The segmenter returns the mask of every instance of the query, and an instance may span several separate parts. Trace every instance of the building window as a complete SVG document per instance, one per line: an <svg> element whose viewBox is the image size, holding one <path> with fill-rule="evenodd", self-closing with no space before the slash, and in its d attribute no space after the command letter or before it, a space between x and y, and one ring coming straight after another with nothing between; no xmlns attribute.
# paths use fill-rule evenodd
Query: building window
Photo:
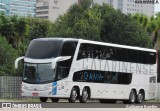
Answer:
<svg viewBox="0 0 160 111"><path fill-rule="evenodd" d="M43 6L41 7L36 7L37 10L48 9L50 8L47 6Z"/></svg>
<svg viewBox="0 0 160 111"><path fill-rule="evenodd" d="M40 17L36 17L39 18L48 19L48 16L42 16Z"/></svg>
<svg viewBox="0 0 160 111"><path fill-rule="evenodd" d="M43 11L41 12L36 12L36 14L48 14L48 11Z"/></svg>

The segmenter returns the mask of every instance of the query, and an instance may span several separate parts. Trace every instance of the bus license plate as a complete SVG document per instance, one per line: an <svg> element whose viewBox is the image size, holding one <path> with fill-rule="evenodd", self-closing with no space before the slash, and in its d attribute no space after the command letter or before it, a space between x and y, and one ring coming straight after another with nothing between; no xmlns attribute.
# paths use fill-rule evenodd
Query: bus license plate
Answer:
<svg viewBox="0 0 160 111"><path fill-rule="evenodd" d="M32 96L38 96L40 94L36 93L32 93Z"/></svg>

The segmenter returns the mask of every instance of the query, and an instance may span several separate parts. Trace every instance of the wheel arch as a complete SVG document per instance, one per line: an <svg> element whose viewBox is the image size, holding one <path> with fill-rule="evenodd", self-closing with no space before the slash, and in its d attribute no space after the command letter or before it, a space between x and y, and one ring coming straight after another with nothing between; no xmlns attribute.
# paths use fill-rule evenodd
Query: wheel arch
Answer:
<svg viewBox="0 0 160 111"><path fill-rule="evenodd" d="M137 96L138 93L137 90L134 88L132 88L131 91L133 90Z"/></svg>

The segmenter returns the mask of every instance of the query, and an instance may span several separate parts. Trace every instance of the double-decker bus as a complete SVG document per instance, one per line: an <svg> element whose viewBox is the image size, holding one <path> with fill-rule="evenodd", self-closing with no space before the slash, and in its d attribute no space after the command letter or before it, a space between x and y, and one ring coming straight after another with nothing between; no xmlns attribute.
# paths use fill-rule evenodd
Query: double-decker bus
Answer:
<svg viewBox="0 0 160 111"><path fill-rule="evenodd" d="M82 103L84 103L89 99L98 99L101 103L105 103L110 102L115 103L118 99L126 103L141 103L145 100L153 99L156 97L157 73L157 68L156 51L152 49L141 48L115 44L100 42L85 40L81 39L63 38L41 38L32 40L26 52L25 56L17 58L15 62L15 67L18 68L18 61L24 59L24 66L22 79L21 96L38 96L41 102L46 102L50 98L53 102L57 102L61 99L68 99L72 103L78 100Z"/></svg>

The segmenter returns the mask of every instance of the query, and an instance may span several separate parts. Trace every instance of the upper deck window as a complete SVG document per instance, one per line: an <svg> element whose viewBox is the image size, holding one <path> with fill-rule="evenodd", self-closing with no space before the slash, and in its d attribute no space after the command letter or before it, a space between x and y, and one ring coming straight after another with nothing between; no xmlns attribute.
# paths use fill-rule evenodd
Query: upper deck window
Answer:
<svg viewBox="0 0 160 111"><path fill-rule="evenodd" d="M77 41L65 41L63 44L61 54L61 56L74 56L75 51L77 46Z"/></svg>

